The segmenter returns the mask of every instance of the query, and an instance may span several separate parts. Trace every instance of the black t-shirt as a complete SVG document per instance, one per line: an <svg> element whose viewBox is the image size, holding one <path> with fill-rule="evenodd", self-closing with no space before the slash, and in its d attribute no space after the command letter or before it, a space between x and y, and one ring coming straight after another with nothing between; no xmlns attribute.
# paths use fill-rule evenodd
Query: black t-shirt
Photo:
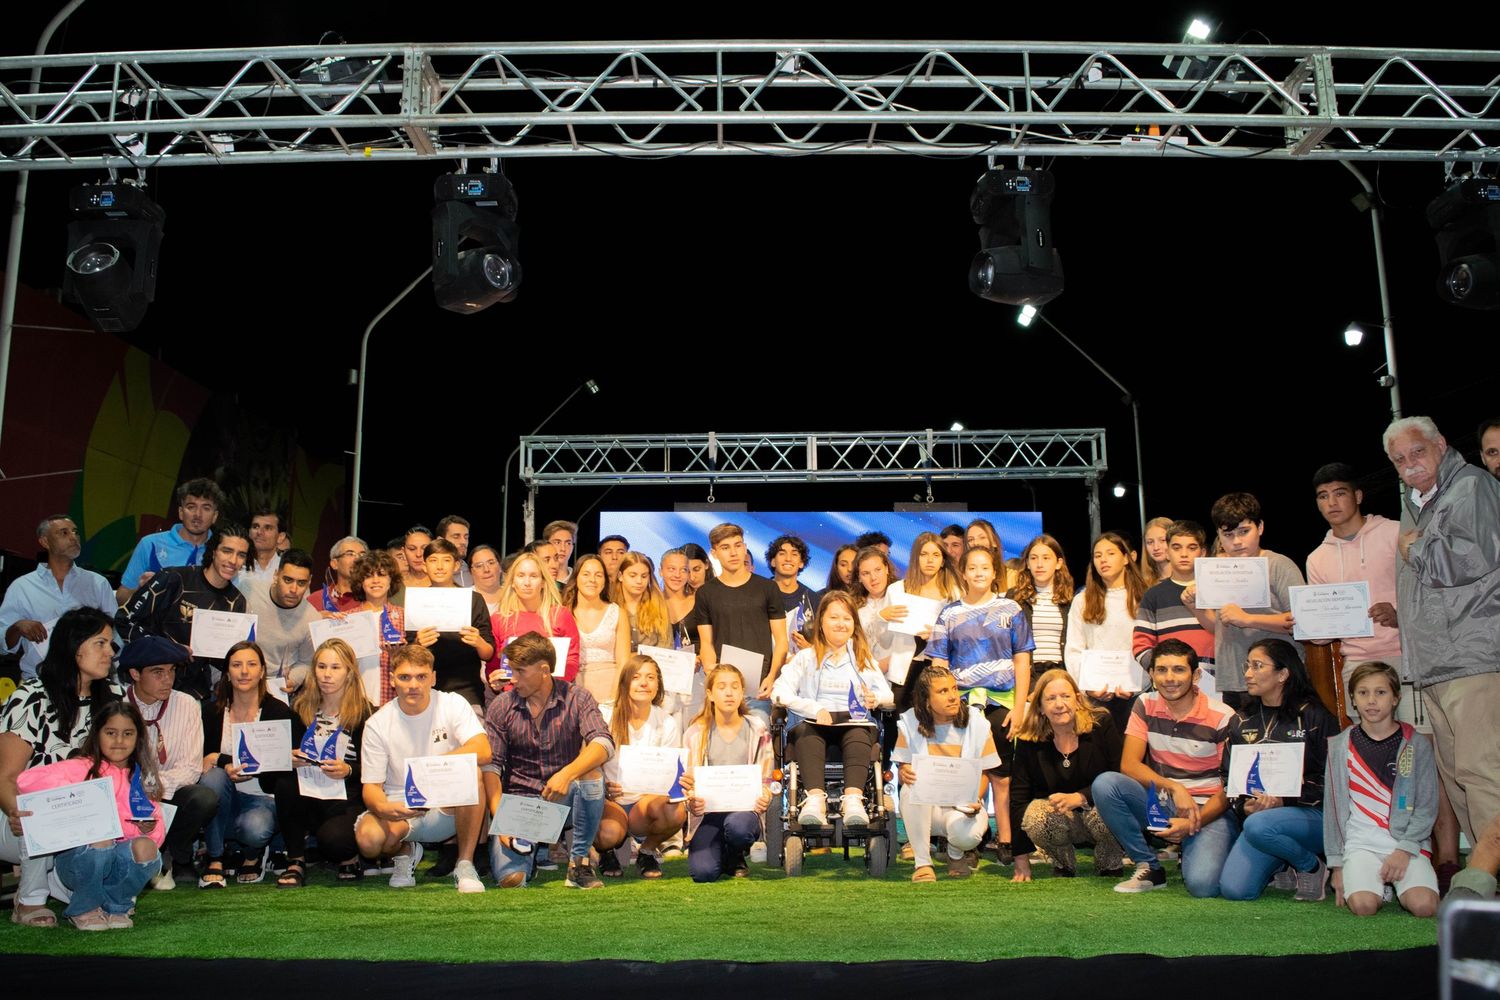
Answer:
<svg viewBox="0 0 1500 1000"><path fill-rule="evenodd" d="M483 705L483 686L480 680L480 661L475 648L464 643L457 632L442 632L430 650L434 657L435 689L459 693L473 704ZM492 645L495 641L489 612L483 597L477 590L471 596L471 623L484 641ZM416 643L416 631L408 629L406 636L407 643Z"/></svg>
<svg viewBox="0 0 1500 1000"><path fill-rule="evenodd" d="M795 590L790 593L783 591L772 582L781 598L783 610L788 618L801 614L799 628L809 631L814 622L815 613L818 606L818 595L810 588L799 581Z"/></svg>
<svg viewBox="0 0 1500 1000"><path fill-rule="evenodd" d="M776 628L784 628L783 594L772 581L752 574L745 583L734 587L725 584L718 578L710 580L697 592L693 618L697 624L712 626L715 657L720 655L723 646L727 644L763 654L768 672L773 649L771 628L774 621Z"/></svg>

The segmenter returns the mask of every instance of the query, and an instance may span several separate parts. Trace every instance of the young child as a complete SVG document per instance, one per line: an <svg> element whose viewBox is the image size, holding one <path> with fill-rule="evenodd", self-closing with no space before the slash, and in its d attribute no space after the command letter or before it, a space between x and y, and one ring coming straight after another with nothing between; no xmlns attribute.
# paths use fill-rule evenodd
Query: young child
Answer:
<svg viewBox="0 0 1500 1000"><path fill-rule="evenodd" d="M16 779L20 793L37 792L104 777L112 779L124 837L118 840L89 844L63 851L56 856L56 873L73 895L63 914L82 932L131 928L134 898L161 866L159 849L166 836L157 791L156 762L148 740L141 738L145 727L139 712L126 701L115 701L96 712L80 756L25 771Z"/></svg>
<svg viewBox="0 0 1500 1000"><path fill-rule="evenodd" d="M1383 662L1365 662L1354 668L1349 681L1350 699L1360 723L1329 739L1325 776L1324 847L1338 902L1360 916L1374 915L1383 903L1387 884L1393 886L1401 906L1416 917L1433 917L1439 901L1437 878L1430 860L1430 838L1438 807L1438 776L1430 742L1416 735L1412 725L1394 720L1401 689L1399 672Z"/></svg>

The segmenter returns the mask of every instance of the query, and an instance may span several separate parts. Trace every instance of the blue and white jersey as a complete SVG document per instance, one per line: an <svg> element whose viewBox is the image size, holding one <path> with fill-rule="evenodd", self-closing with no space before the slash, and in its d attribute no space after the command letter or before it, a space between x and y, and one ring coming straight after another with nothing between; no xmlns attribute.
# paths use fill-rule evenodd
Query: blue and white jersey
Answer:
<svg viewBox="0 0 1500 1000"><path fill-rule="evenodd" d="M931 630L925 653L930 660L946 660L961 689L982 689L992 694L1012 692L1015 686L1014 654L1031 652L1035 647L1029 624L1021 607L1015 601L997 595L976 606L957 600L943 608Z"/></svg>

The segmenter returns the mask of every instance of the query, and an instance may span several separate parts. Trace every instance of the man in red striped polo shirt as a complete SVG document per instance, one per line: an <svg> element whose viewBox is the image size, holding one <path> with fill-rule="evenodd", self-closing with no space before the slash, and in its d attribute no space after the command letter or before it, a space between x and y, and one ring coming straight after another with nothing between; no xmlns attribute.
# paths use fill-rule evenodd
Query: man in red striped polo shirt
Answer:
<svg viewBox="0 0 1500 1000"><path fill-rule="evenodd" d="M1136 894L1165 886L1166 873L1143 835L1148 827L1170 842L1182 845L1182 877L1191 896L1217 896L1221 869L1239 831L1219 777L1221 755L1233 709L1201 692L1196 686L1199 664L1197 653L1183 640L1165 639L1154 648L1150 673L1155 690L1141 695L1134 703L1125 736L1120 771L1101 774L1092 785L1092 798L1107 826L1136 866L1134 874L1114 887L1119 892ZM1157 825L1148 818L1149 790L1155 788L1160 810L1170 818Z"/></svg>

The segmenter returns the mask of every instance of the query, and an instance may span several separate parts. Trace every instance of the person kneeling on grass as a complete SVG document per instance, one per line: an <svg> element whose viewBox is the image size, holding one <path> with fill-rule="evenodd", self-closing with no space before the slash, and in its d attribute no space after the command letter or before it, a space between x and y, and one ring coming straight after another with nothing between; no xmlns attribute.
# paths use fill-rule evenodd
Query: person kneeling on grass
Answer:
<svg viewBox="0 0 1500 1000"><path fill-rule="evenodd" d="M1431 834L1439 809L1438 775L1431 743L1417 735L1412 725L1395 721L1395 712L1402 688L1398 671L1383 662L1366 662L1354 667L1348 686L1359 723L1329 739L1324 784L1327 799L1322 819L1322 832L1337 903L1359 916L1373 916L1381 906L1388 886L1393 886L1401 906L1419 918L1433 916L1438 906L1438 883L1431 861Z"/></svg>
<svg viewBox="0 0 1500 1000"><path fill-rule="evenodd" d="M16 781L21 793L41 791L100 778L109 778L113 783L123 837L68 849L56 855L54 872L73 895L63 913L80 931L100 931L131 928L135 897L161 866L160 848L165 839L155 758L142 734L146 726L137 710L125 701L113 701L95 713L81 756L25 770ZM150 819L136 819L149 813ZM21 818L31 814L21 810Z"/></svg>
<svg viewBox="0 0 1500 1000"><path fill-rule="evenodd" d="M1274 874L1277 889L1294 889L1299 901L1321 901L1325 895L1327 869L1318 855L1323 849L1324 761L1328 737L1339 730L1338 723L1318 699L1295 647L1285 640L1268 639L1255 642L1248 651L1244 668L1247 700L1231 722L1221 765L1221 778L1227 787L1233 748L1298 743L1304 747L1300 789L1296 796L1285 797L1259 792L1235 797L1231 805L1242 829L1227 858L1220 879L1220 895L1229 900L1257 899Z"/></svg>
<svg viewBox="0 0 1500 1000"><path fill-rule="evenodd" d="M636 864L643 878L654 879L662 875L658 853L661 843L681 830L686 817L686 801L670 801L666 795L628 793L620 784L619 757L614 755L604 766L607 799L595 846L601 856L601 873L615 878L624 874L615 851L623 846L628 835L641 839ZM680 748L683 740L679 723L661 707L665 696L659 665L651 657L637 653L629 656L620 671L615 700L600 707L617 749L629 745L659 748Z"/></svg>
<svg viewBox="0 0 1500 1000"><path fill-rule="evenodd" d="M1122 752L1122 739L1109 712L1088 701L1066 669L1049 670L1036 680L1019 730L1012 775L1010 807L1015 841L1015 882L1031 881L1030 854L1033 842L1053 857L1053 877L1072 877L1077 873L1076 845L1093 845L1095 875L1119 877L1122 866L1121 848L1091 800L1092 783L1100 774L1117 771Z"/></svg>
<svg viewBox="0 0 1500 1000"><path fill-rule="evenodd" d="M713 882L727 872L738 878L748 875L745 854L761 834L762 819L771 799L769 790L772 768L770 733L758 717L750 714L745 698L744 679L737 668L722 663L707 672L705 706L685 735L689 769L679 783L688 797L689 872L694 882ZM693 796L693 771L700 766L725 766L758 764L762 770L763 789L753 811L706 813L703 800Z"/></svg>
<svg viewBox="0 0 1500 1000"><path fill-rule="evenodd" d="M572 843L566 883L569 888L594 889L602 886L588 855L599 831L606 801L602 766L614 755L615 745L593 696L579 681L570 682L553 676L557 652L550 639L533 630L509 642L502 651L512 670L512 686L492 700L483 720L492 752L482 771L486 797L492 815L498 811L503 794L565 802L570 808L566 823L572 827ZM498 835L491 837L492 874L503 889L524 886L530 874L533 855L526 845L517 845L510 836Z"/></svg>
<svg viewBox="0 0 1500 1000"><path fill-rule="evenodd" d="M408 759L428 756L473 754L481 764L491 758L490 743L468 700L460 693L433 690L436 679L433 654L425 647L409 644L392 649L389 672L395 696L366 720L360 749L363 811L355 823L355 839L364 858L393 857L395 870L389 881L392 888L415 887L414 871L423 854L422 843L440 843L457 836L459 858L453 872L459 893L484 892L471 858L483 823L484 808L478 801L472 806L425 809L407 808L404 795Z"/></svg>
<svg viewBox="0 0 1500 1000"><path fill-rule="evenodd" d="M778 675L773 688L773 703L789 709L788 733L805 797L798 819L801 826L827 826L827 797L825 786L827 743L836 740L841 745L844 780L841 811L844 827L850 831L868 828L869 820L864 800L864 788L879 739L873 710L893 707L894 697L871 652L851 597L845 592L828 591L818 605L813 645L798 652Z"/></svg>
<svg viewBox="0 0 1500 1000"><path fill-rule="evenodd" d="M1092 796L1101 816L1126 855L1137 864L1131 877L1115 886L1115 892L1140 893L1165 886L1166 874L1143 835L1148 826L1148 790L1157 789L1159 807L1171 816L1158 830L1163 839L1182 846L1182 876L1189 893L1197 897L1217 896L1222 869L1236 835L1236 818L1230 813L1220 777L1221 751L1234 710L1197 689L1198 659L1196 652L1182 640L1168 639L1152 651L1151 678L1156 690L1140 695L1133 705L1124 741L1120 772L1105 772L1093 781Z"/></svg>
<svg viewBox="0 0 1500 1000"><path fill-rule="evenodd" d="M976 849L989 828L989 818L982 802L989 778L985 773L1001 763L991 728L980 707L966 705L954 676L947 667L927 666L911 685L912 707L900 716L892 760L899 763L900 783L906 788L901 797L901 812L916 865L911 881L921 883L936 881L931 858L931 837L936 834L947 838L948 874L955 879L970 876L977 862ZM912 790L917 781L913 760L918 754L979 760L982 771L973 801L952 808L913 803Z"/></svg>

